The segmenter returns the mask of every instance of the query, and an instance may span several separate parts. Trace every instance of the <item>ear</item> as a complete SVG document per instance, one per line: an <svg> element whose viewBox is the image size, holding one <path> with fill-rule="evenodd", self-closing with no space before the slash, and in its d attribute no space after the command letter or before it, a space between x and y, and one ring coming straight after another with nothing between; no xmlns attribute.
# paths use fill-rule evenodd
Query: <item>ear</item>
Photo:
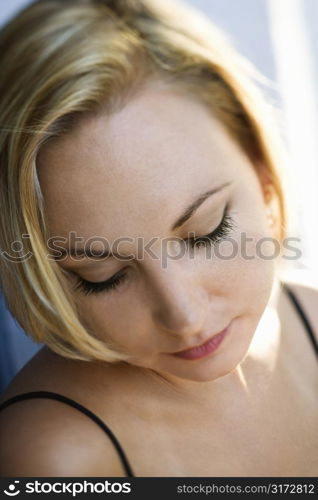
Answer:
<svg viewBox="0 0 318 500"><path fill-rule="evenodd" d="M268 169L263 159L258 156L254 156L252 162L255 170L260 182L263 194L265 204L268 205L271 201L273 196L275 196L275 190L273 186L272 178L271 173Z"/></svg>
<svg viewBox="0 0 318 500"><path fill-rule="evenodd" d="M274 202L275 196L276 198L276 193L272 183L268 182L265 185L263 182L262 187L263 195L265 204L268 206L271 206Z"/></svg>
<svg viewBox="0 0 318 500"><path fill-rule="evenodd" d="M265 205L266 215L269 227L273 237L280 242L280 210L279 199L275 190L272 184L268 184L264 186L263 185L263 189Z"/></svg>
<svg viewBox="0 0 318 500"><path fill-rule="evenodd" d="M274 187L270 173L264 162L258 159L254 164L259 178L263 194L267 219L268 219L268 223L274 237L279 240L279 236L280 230L279 231L280 217L280 208L279 199L276 191Z"/></svg>

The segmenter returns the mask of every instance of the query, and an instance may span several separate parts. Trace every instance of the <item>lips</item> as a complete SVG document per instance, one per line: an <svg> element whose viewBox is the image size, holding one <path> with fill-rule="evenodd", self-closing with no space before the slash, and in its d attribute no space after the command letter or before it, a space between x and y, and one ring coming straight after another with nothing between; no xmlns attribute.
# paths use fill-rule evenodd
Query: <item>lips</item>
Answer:
<svg viewBox="0 0 318 500"><path fill-rule="evenodd" d="M205 356L211 353L216 350L219 345L220 345L228 330L228 326L225 329L209 338L205 342L198 346L178 352L172 353L173 356L179 357L185 359L197 359Z"/></svg>

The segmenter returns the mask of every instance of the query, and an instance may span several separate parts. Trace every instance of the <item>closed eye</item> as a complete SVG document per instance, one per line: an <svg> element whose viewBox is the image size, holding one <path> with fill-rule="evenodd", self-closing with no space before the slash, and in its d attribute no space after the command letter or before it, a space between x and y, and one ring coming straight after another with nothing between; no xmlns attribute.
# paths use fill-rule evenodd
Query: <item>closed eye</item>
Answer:
<svg viewBox="0 0 318 500"><path fill-rule="evenodd" d="M228 236L235 226L233 218L229 215L228 204L225 208L223 216L221 221L219 225L212 232L202 236L196 238L194 237L186 238L185 241L188 242L191 248L205 247L214 245L218 241L225 239Z"/></svg>
<svg viewBox="0 0 318 500"><path fill-rule="evenodd" d="M78 281L74 288L81 291L86 295L94 293L98 293L104 291L110 292L110 291L114 290L122 284L126 279L127 272L123 269L117 273L107 280L100 282L91 282L81 277L78 277Z"/></svg>

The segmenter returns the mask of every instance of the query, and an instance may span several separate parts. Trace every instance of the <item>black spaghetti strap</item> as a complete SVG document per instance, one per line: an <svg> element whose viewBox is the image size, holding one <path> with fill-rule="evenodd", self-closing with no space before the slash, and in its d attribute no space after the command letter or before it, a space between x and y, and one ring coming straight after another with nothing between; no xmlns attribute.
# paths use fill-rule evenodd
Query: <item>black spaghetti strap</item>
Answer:
<svg viewBox="0 0 318 500"><path fill-rule="evenodd" d="M313 345L315 352L318 358L318 343L316 338L312 327L307 317L306 316L302 306L294 293L286 284L287 283L283 283L283 286L294 306L298 312L302 320L311 341Z"/></svg>
<svg viewBox="0 0 318 500"><path fill-rule="evenodd" d="M108 427L101 419L88 409L77 402L67 397L57 393L48 391L34 391L20 394L8 399L1 404L0 405L0 411L10 405L14 403L25 399L40 398L47 398L56 400L69 405L80 411L93 420L96 424L100 426L104 432L108 435L115 447L119 455L126 473L127 477L135 477L133 473L132 469L126 456L119 442L113 433Z"/></svg>

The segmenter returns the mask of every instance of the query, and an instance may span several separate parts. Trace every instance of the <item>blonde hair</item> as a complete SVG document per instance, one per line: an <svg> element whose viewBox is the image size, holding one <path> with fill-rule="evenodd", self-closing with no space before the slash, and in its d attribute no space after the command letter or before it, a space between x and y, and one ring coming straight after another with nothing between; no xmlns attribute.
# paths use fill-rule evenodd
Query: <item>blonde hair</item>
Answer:
<svg viewBox="0 0 318 500"><path fill-rule="evenodd" d="M175 1L151 0L67 0L42 0L33 3L21 12L3 28L0 37L1 71L0 96L0 247L3 253L0 263L0 283L9 309L21 326L35 341L45 343L54 351L63 356L85 360L117 361L126 359L125 354L116 352L110 344L95 338L81 322L77 308L60 266L47 258L47 242L48 233L45 214L45 206L36 171L37 156L43 145L71 129L81 117L104 110L110 113L121 107L132 94L151 78L166 81L207 104L251 159L260 158L265 169L265 176L273 187L279 200L281 238L287 221L281 178L279 172L281 161L280 144L271 113L255 83L256 72L231 47L220 31L198 12ZM19 263L5 257L12 254L12 242L22 239L24 254L30 253L31 258L22 258Z"/></svg>

